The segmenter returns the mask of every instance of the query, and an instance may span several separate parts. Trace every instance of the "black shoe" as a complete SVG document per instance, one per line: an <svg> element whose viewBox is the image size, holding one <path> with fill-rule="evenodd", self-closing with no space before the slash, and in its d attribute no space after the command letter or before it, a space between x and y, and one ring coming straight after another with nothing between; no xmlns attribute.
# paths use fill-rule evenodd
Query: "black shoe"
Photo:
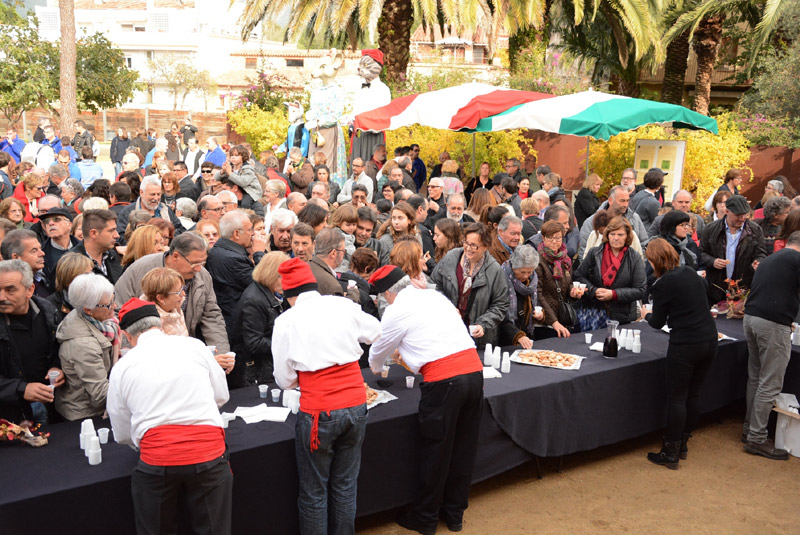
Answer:
<svg viewBox="0 0 800 535"><path fill-rule="evenodd" d="M680 460L686 460L688 457L688 449L687 442L688 444L688 439L692 436L691 433L683 433L682 440L680 445L679 456Z"/></svg>
<svg viewBox="0 0 800 535"><path fill-rule="evenodd" d="M748 441L748 434L743 432L741 435L740 440L741 442L746 444Z"/></svg>
<svg viewBox="0 0 800 535"><path fill-rule="evenodd" d="M787 450L775 448L773 441L768 439L761 443L757 443L748 441L744 443L744 451L756 455L760 455L769 459L776 460L788 460L789 454Z"/></svg>
<svg viewBox="0 0 800 535"><path fill-rule="evenodd" d="M651 462L660 465L672 470L677 470L679 466L679 452L681 444L680 442L664 442L661 451L658 453L647 453L647 459Z"/></svg>
<svg viewBox="0 0 800 535"><path fill-rule="evenodd" d="M411 511L399 513L396 518L396 523L406 529L417 532L423 535L435 535L436 531L436 525L429 527L424 526L415 516Z"/></svg>
<svg viewBox="0 0 800 535"><path fill-rule="evenodd" d="M463 524L461 520L455 521L450 520L440 513L440 518L446 525L449 531L454 532L460 532L463 528Z"/></svg>

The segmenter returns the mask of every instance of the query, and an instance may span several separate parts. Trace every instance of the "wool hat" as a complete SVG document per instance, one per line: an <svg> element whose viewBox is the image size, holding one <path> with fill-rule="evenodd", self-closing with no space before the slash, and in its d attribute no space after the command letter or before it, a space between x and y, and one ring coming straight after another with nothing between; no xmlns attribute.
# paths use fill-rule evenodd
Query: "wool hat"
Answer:
<svg viewBox="0 0 800 535"><path fill-rule="evenodd" d="M391 288L396 283L407 275L398 267L393 265L385 265L374 271L369 280L371 294L379 294L384 292Z"/></svg>
<svg viewBox="0 0 800 535"><path fill-rule="evenodd" d="M738 195L734 195L726 200L726 209L734 214L740 215L749 213L751 209L749 204L745 197Z"/></svg>
<svg viewBox="0 0 800 535"><path fill-rule="evenodd" d="M127 301L121 308L119 312L119 325L122 330L126 329L136 322L146 317L153 317L160 318L158 311L154 303L134 297Z"/></svg>
<svg viewBox="0 0 800 535"><path fill-rule="evenodd" d="M281 283L285 298L294 297L304 292L313 291L318 290L318 285L310 267L307 263L298 258L294 258L282 263L277 270L281 276Z"/></svg>
<svg viewBox="0 0 800 535"><path fill-rule="evenodd" d="M378 49L363 49L362 52L362 57L366 56L370 57L382 66L384 65L384 56L382 52Z"/></svg>
<svg viewBox="0 0 800 535"><path fill-rule="evenodd" d="M50 217L61 216L66 217L69 221L73 221L73 217L70 211L65 208L58 207L49 210L45 213L38 215L39 219L43 221Z"/></svg>

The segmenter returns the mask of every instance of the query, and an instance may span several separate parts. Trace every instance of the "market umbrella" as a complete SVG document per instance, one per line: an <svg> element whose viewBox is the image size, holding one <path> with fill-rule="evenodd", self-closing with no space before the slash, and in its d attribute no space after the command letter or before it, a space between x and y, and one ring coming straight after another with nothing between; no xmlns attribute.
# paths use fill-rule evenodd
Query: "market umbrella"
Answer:
<svg viewBox="0 0 800 535"><path fill-rule="evenodd" d="M688 109L682 106L604 93L591 90L517 105L496 114L480 119L475 127L468 127L470 132L486 132L522 128L534 129L546 132L589 137L608 140L611 136L649 124L659 124L682 128L702 129L718 135L718 128L716 120Z"/></svg>
<svg viewBox="0 0 800 535"><path fill-rule="evenodd" d="M511 107L539 100L555 98L549 94L500 88L483 83L469 83L444 89L396 98L389 104L355 116L354 125L355 129L380 131L391 130L415 124L439 129L458 130L475 127L481 119L504 111Z"/></svg>

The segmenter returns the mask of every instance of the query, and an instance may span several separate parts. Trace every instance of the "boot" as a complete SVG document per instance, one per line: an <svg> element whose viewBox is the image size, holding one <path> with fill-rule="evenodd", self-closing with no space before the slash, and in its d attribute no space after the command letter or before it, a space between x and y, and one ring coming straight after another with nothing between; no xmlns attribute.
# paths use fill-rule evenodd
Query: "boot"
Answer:
<svg viewBox="0 0 800 535"><path fill-rule="evenodd" d="M679 456L681 460L686 460L688 456L688 446L687 448L688 439L692 436L691 433L684 433L682 436L682 440L680 445Z"/></svg>
<svg viewBox="0 0 800 535"><path fill-rule="evenodd" d="M681 442L667 442L665 441L661 450L659 453L648 453L647 457L649 461L655 464L661 465L673 470L677 470L679 465L679 453L681 445Z"/></svg>

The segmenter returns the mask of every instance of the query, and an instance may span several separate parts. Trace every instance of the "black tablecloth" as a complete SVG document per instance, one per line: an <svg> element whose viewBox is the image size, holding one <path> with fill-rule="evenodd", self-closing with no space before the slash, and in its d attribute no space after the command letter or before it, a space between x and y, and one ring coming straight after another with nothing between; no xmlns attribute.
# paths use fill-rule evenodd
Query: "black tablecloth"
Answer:
<svg viewBox="0 0 800 535"><path fill-rule="evenodd" d="M623 350L616 361L602 358L599 353L589 352L582 333L566 340L552 339L536 342L536 348L550 348L587 357L578 371L551 370L516 363L502 379L486 379L484 408L474 481L484 480L538 456L552 456L590 449L654 431L664 426L665 413L663 358L669 336L642 323L632 326L642 331L643 351L638 356ZM118 534L135 533L129 476L138 456L131 448L111 443L103 447L103 464L91 467L79 447L79 421L50 426L50 445L35 450L18 444L0 444L0 466L4 484L0 486L0 513L7 533L18 533L32 525L49 526L61 533L105 532ZM261 423L246 425L240 418L231 423L226 434L234 477L234 533L257 532L292 533L297 531L297 478L294 457L294 415L284 423ZM416 483L418 433L416 419L419 389L405 389L406 370L393 366L390 376L395 382L388 390L399 399L371 410L362 455L358 500L359 516L410 503ZM739 341L723 341L703 390L703 410L710 412L744 396L746 377L746 350L741 321L718 320L719 331ZM800 395L800 359L795 347L782 390ZM238 406L252 406L261 402L254 388L233 391L226 412ZM364 377L374 388L376 379L367 369ZM108 422L95 419L95 427L108 426ZM605 332L595 332L593 341L599 341Z"/></svg>

